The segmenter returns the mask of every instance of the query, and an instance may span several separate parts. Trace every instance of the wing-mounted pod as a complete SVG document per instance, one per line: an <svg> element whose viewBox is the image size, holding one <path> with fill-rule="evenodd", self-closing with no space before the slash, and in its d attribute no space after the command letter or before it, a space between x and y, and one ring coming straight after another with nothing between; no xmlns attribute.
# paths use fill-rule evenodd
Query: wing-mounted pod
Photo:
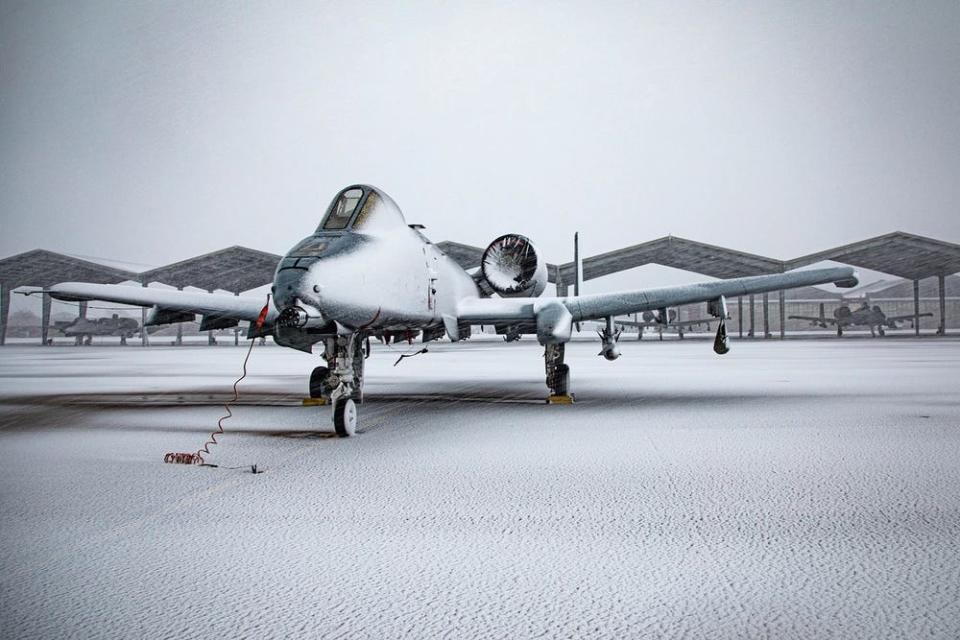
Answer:
<svg viewBox="0 0 960 640"><path fill-rule="evenodd" d="M145 326L156 326L184 322L193 322L196 318L196 314L189 312L165 308L158 305L152 307L146 318Z"/></svg>
<svg viewBox="0 0 960 640"><path fill-rule="evenodd" d="M598 334L602 341L602 345L601 352L597 355L602 355L606 360L613 361L621 356L617 343L622 331L623 330L615 326L614 316L608 316L605 320L605 326L602 330L598 330Z"/></svg>
<svg viewBox="0 0 960 640"><path fill-rule="evenodd" d="M202 331L225 329L238 326L239 322L237 319L214 314L208 314L203 316L201 322L199 330Z"/></svg>
<svg viewBox="0 0 960 640"><path fill-rule="evenodd" d="M548 282L547 265L529 239L519 234L507 234L496 239L485 250L481 259L481 274L491 289L503 297L537 297L546 289Z"/></svg>
<svg viewBox="0 0 960 640"><path fill-rule="evenodd" d="M719 323L715 339L713 346L713 350L719 355L724 355L730 351L729 340L725 325L725 320L728 316L728 311L726 301L723 295L718 298L708 301L707 308L709 314L719 319Z"/></svg>

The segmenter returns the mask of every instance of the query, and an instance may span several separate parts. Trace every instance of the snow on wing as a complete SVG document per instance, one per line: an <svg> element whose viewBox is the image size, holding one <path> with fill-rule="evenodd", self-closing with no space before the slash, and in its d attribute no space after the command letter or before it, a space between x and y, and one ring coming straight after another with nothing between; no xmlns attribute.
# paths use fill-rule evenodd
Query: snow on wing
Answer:
<svg viewBox="0 0 960 640"><path fill-rule="evenodd" d="M83 283L69 282L55 285L43 290L56 299L68 301L82 301L97 300L146 307L156 307L166 310L178 311L255 322L264 306L265 298L259 298L152 288L137 286ZM272 307L267 318L267 323L271 324L277 313Z"/></svg>
<svg viewBox="0 0 960 640"><path fill-rule="evenodd" d="M561 298L575 321L587 320L709 301L724 296L728 298L806 286L830 283L845 287L856 286L857 278L854 269L849 267L838 267L731 279L697 284ZM488 298L472 298L461 301L458 308L460 321L477 324L535 319L537 311L552 298L516 298L510 299Z"/></svg>

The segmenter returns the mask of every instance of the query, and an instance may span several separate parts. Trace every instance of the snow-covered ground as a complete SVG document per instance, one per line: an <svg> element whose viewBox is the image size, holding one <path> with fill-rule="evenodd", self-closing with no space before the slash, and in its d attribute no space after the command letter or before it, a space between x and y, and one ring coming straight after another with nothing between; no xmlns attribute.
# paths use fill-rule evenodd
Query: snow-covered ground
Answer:
<svg viewBox="0 0 960 640"><path fill-rule="evenodd" d="M708 341L624 342L620 361L604 362L595 342L576 342L567 347L577 405L546 406L540 347L485 340L436 347L393 368L398 352L380 346L369 361L361 436L342 440L329 437L328 409L298 406L314 357L276 347L255 347L239 405L211 459L220 469L162 464L164 452L197 450L215 423L244 356L241 348L6 347L0 350L0 636L7 638L297 637L366 638L422 637L960 638L960 340L908 340L734 341L730 355L715 357ZM256 464L267 473L223 468Z"/></svg>

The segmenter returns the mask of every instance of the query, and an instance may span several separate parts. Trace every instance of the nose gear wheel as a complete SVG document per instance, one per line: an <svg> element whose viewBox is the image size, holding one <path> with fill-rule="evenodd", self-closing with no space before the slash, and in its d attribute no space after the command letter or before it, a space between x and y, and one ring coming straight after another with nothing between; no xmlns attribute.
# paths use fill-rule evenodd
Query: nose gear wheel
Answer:
<svg viewBox="0 0 960 640"><path fill-rule="evenodd" d="M319 366L314 369L310 378L310 389L311 399L324 399L313 404L331 404L333 409L332 416L336 434L341 437L346 437L356 434L358 415L357 405L363 402L364 361L369 354L369 342L361 332L351 334L328 338L325 342L324 356L328 366Z"/></svg>
<svg viewBox="0 0 960 640"><path fill-rule="evenodd" d="M341 398L335 402L334 409L334 426L336 433L339 437L347 437L355 435L358 418L358 413L354 401L349 398Z"/></svg>

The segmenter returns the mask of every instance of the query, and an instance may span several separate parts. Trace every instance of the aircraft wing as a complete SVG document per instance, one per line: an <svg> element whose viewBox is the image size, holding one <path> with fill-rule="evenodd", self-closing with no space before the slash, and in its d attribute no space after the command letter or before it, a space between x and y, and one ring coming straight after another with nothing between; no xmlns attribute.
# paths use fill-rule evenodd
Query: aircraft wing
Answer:
<svg viewBox="0 0 960 640"><path fill-rule="evenodd" d="M787 319L794 319L805 320L817 323L830 324L836 324L837 322L836 318L820 317L808 316L790 315Z"/></svg>
<svg viewBox="0 0 960 640"><path fill-rule="evenodd" d="M234 296L221 294L152 288L137 286L67 282L55 285L43 290L54 298L66 301L82 301L97 300L146 307L153 307L156 314L161 316L165 313L200 314L206 318L256 322L266 301L265 297ZM271 325L278 314L271 306L265 324ZM151 324L161 324L164 322L155 322Z"/></svg>
<svg viewBox="0 0 960 640"><path fill-rule="evenodd" d="M916 317L912 314L907 315L895 316L886 316L885 322L893 322L912 321ZM918 317L932 317L933 313L928 312L918 314Z"/></svg>
<svg viewBox="0 0 960 640"><path fill-rule="evenodd" d="M647 322L645 321L636 321L616 319L615 324L624 326L637 327L645 327L668 326L666 325L662 325L654 321Z"/></svg>
<svg viewBox="0 0 960 640"><path fill-rule="evenodd" d="M830 283L845 287L856 286L857 278L854 269L849 267L837 267L731 279L688 285L560 298L470 298L462 300L458 307L458 321L475 324L502 322L508 323L520 320L535 320L540 312L559 303L567 309L575 322L715 300L722 296L728 298L806 286Z"/></svg>
<svg viewBox="0 0 960 640"><path fill-rule="evenodd" d="M715 322L719 319L713 317L707 318L678 321L673 321L663 324L653 321L647 322L615 319L615 324L624 326L639 327L661 327L665 328L690 326L707 324Z"/></svg>

